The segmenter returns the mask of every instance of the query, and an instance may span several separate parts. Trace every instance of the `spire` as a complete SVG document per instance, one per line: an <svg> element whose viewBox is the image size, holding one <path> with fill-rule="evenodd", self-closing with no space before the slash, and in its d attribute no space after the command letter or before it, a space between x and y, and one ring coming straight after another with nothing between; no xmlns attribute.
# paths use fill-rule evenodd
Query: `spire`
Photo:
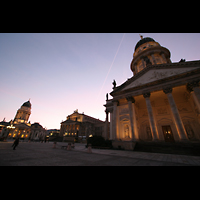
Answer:
<svg viewBox="0 0 200 200"><path fill-rule="evenodd" d="M140 33L139 35L142 40L143 38L143 37Z"/></svg>

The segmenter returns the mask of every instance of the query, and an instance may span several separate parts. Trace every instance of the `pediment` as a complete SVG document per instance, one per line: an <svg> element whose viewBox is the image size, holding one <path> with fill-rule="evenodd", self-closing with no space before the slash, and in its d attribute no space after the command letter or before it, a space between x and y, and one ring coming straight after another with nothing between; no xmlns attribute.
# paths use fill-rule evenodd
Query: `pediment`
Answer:
<svg viewBox="0 0 200 200"><path fill-rule="evenodd" d="M139 76L134 79L133 77L133 81L129 84L124 87L121 91L123 91L132 88L136 87L149 83L160 80L166 78L174 76L187 72L200 68L200 67L185 67L181 68L180 67L176 68L160 69L157 69L153 68L149 70L145 73L140 76Z"/></svg>

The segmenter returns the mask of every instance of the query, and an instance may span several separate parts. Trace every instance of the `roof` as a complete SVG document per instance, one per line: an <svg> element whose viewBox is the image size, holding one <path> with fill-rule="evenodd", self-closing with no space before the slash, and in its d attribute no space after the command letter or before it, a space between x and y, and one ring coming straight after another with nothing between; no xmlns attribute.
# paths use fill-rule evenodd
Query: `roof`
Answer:
<svg viewBox="0 0 200 200"><path fill-rule="evenodd" d="M135 49L135 50L140 46L145 43L152 41L155 42L155 40L149 37L146 37L142 39L136 44Z"/></svg>
<svg viewBox="0 0 200 200"><path fill-rule="evenodd" d="M156 65L149 66L145 68L129 79L121 85L115 88L110 94L111 96L115 96L123 93L125 94L126 92L135 90L139 91L143 91L141 89L147 88L147 86L154 85L158 85L162 83L165 83L175 78L178 80L178 78L185 77L187 74L187 77L191 76L194 74L198 75L200 71L200 60L195 60L197 61L192 61L177 63L167 63ZM151 75L152 76L147 76L148 74ZM162 70L162 72L160 71L158 70ZM150 70L152 73L150 74Z"/></svg>
<svg viewBox="0 0 200 200"><path fill-rule="evenodd" d="M31 105L30 101L25 102L22 106L23 106L31 108Z"/></svg>
<svg viewBox="0 0 200 200"><path fill-rule="evenodd" d="M11 124L8 122L2 121L1 120L0 125L5 126L7 126Z"/></svg>
<svg viewBox="0 0 200 200"><path fill-rule="evenodd" d="M31 128L43 128L38 122L34 122L36 123L31 124Z"/></svg>
<svg viewBox="0 0 200 200"><path fill-rule="evenodd" d="M92 123L97 122L95 123L100 122L105 122L103 121L90 116L86 115L82 113L83 114L76 112L72 113L74 114L68 115L68 117L71 117L71 115L75 114L73 113L84 116L85 117L84 122L88 121L87 120L91 122ZM67 124L65 123L80 123L82 122L71 120L72 119L68 119L62 122L61 121L61 125L63 123Z"/></svg>
<svg viewBox="0 0 200 200"><path fill-rule="evenodd" d="M14 124L15 127L19 129L29 129L31 127L29 126L28 125L24 123L19 123L21 124Z"/></svg>
<svg viewBox="0 0 200 200"><path fill-rule="evenodd" d="M66 120L62 122L61 121L61 125L63 123L79 123L81 122L71 120L69 119Z"/></svg>

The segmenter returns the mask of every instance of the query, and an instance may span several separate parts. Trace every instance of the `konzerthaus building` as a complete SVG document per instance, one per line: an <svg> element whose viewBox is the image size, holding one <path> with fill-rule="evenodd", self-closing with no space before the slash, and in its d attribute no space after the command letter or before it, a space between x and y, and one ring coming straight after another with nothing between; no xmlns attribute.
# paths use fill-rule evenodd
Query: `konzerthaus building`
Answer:
<svg viewBox="0 0 200 200"><path fill-rule="evenodd" d="M141 35L141 40L136 44L133 59L130 66L133 73L133 77L129 79L121 85L116 87L115 82L114 85L113 90L110 94L113 98L106 101L106 105L105 103L107 119L110 112L110 130L109 139L113 140L113 146L115 147L120 146L126 149L133 149L135 141L174 142L194 142L200 140L200 90L199 86L200 80L200 61L186 61L182 59L176 63L172 63L170 59L170 52L167 48L163 47L153 39L148 37L144 38Z"/></svg>
<svg viewBox="0 0 200 200"><path fill-rule="evenodd" d="M85 113L78 113L78 110L76 110L70 115L68 115L66 120L62 122L61 121L60 136L63 137L63 141L72 141L70 142L78 141L82 141L83 138L87 138L92 136L95 135L100 136L104 136L106 128L109 129L109 123L107 123L98 119L92 117L84 114Z"/></svg>

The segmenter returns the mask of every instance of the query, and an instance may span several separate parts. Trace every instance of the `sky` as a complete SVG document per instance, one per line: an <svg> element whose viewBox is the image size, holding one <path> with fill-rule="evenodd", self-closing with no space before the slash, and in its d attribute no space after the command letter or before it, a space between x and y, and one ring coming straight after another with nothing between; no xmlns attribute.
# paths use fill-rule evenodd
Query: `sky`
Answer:
<svg viewBox="0 0 200 200"><path fill-rule="evenodd" d="M65 120L67 116L71 114L77 109L79 113L83 113L104 121L106 116L105 112L106 94L112 92L112 82L115 79L118 86L133 76L130 66L133 56L135 46L140 39L139 34L143 35L143 37L150 37L163 46L171 51L171 62L179 62L182 57L185 61L200 60L200 33L0 33L0 92L1 96L0 101L0 122L5 118L7 122L15 117L17 111L29 98L32 105L30 119L31 123L38 122L45 128L50 129L60 129L60 123Z"/></svg>

